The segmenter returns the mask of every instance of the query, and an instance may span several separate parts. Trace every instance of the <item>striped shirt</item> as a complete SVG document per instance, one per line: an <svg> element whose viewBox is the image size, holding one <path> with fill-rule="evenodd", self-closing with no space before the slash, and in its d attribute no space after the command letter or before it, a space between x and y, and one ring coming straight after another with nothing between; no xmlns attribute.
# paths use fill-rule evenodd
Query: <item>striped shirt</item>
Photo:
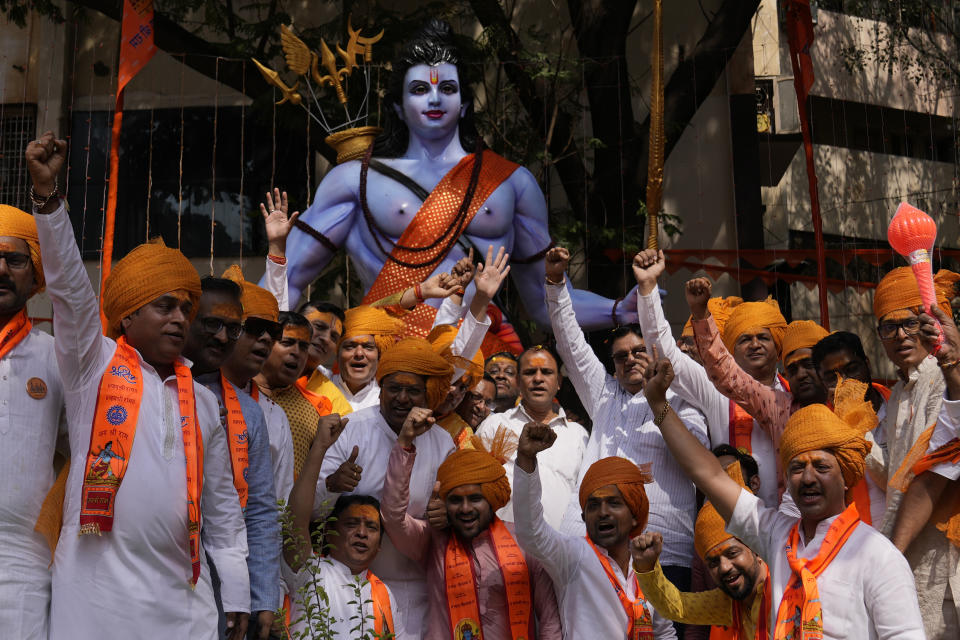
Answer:
<svg viewBox="0 0 960 640"><path fill-rule="evenodd" d="M645 486L650 505L648 529L663 534L661 562L664 566L690 566L693 556L693 525L696 514L695 487L672 457L659 430L653 423L655 417L643 393L631 394L623 389L615 378L610 375L587 342L577 321L567 286L546 284L546 300L558 351L564 361L567 373L593 423L593 429L584 454L577 486L592 463L607 456L622 456L637 464L651 463L654 482ZM706 425L702 415L669 391L668 398L675 411L690 431L706 446L708 442ZM575 491L563 519L561 532L573 535L585 534L577 490Z"/></svg>

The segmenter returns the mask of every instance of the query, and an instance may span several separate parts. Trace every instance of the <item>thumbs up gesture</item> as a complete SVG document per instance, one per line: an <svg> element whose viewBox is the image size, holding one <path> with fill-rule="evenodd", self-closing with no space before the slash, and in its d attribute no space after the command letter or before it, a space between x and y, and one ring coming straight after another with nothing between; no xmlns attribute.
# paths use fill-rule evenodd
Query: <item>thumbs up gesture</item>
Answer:
<svg viewBox="0 0 960 640"><path fill-rule="evenodd" d="M326 479L326 486L328 491L336 493L348 493L353 491L357 486L362 476L362 467L355 463L359 454L359 448L355 444L348 459L343 462L333 474L329 475Z"/></svg>
<svg viewBox="0 0 960 640"><path fill-rule="evenodd" d="M427 506L426 513L426 518L432 527L438 530L442 530L447 528L449 524L445 503L439 495L440 483L438 480L434 485L432 494Z"/></svg>

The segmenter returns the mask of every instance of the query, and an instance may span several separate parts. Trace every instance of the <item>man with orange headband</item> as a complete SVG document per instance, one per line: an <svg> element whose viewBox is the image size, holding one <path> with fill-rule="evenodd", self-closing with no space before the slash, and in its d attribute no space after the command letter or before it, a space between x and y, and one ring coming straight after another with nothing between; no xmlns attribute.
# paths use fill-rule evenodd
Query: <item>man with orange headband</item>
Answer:
<svg viewBox="0 0 960 640"><path fill-rule="evenodd" d="M799 518L768 507L724 472L716 458L690 435L671 408L665 394L674 377L671 363L665 358L649 370L645 391L657 415L657 422L673 455L726 522L726 531L748 545L768 563L770 574L772 603L767 627L773 640L814 637L834 640L921 639L925 637L913 578L905 559L883 535L861 521L849 494L865 471L864 457L872 445L862 436L875 427L876 417L869 403L863 400L866 384L848 380L837 387L834 412L822 404L812 404L791 414L782 436L779 453L789 490L800 512Z"/></svg>
<svg viewBox="0 0 960 640"><path fill-rule="evenodd" d="M406 423L390 453L381 508L387 533L399 551L425 569L429 594L429 616L424 638L462 638L468 629L474 636L493 640L516 640L520 638L561 638L562 633L553 584L539 563L523 554L514 537L512 524L503 522L495 514L510 498L510 485L502 463L487 451L479 448L455 451L439 466L435 490L443 502L450 526L448 530L436 531L425 521L408 513L410 477L417 457L416 448L411 446L414 433L412 423Z"/></svg>
<svg viewBox="0 0 960 640"><path fill-rule="evenodd" d="M573 640L604 639L677 638L673 625L658 614L644 597L632 568L630 541L645 530L650 506L643 486L653 480L648 473L624 458L610 457L594 462L583 477L578 496L587 533L586 537L563 535L546 523L542 505L540 476L537 471L538 455L551 447L557 438L556 432L546 425L529 423L524 428L519 441L513 482L516 537L526 554L540 562L553 580L560 608L564 637Z"/></svg>
<svg viewBox="0 0 960 640"><path fill-rule="evenodd" d="M287 501L294 480L294 459L291 427L285 411L266 394L261 394L254 380L271 354L275 343L282 336L282 326L279 322L278 302L274 296L264 289L244 279L239 267L234 265L223 275L241 286L241 304L243 311L243 329L220 369L226 379L256 401L263 413L268 433L275 490L278 500Z"/></svg>
<svg viewBox="0 0 960 640"><path fill-rule="evenodd" d="M63 388L54 353L54 341L50 335L32 326L26 308L27 300L43 289L45 284L34 216L10 206L0 205L0 368L5 398L0 408L0 468L5 469L0 509L0 628L13 638L47 639L51 578L51 550L41 534L34 530L45 496L55 483L54 457L58 449L58 438L67 431L63 410ZM70 456L63 445L61 454Z"/></svg>
<svg viewBox="0 0 960 640"><path fill-rule="evenodd" d="M385 536L379 501L371 496L358 494L339 496L324 527L324 534L316 547L311 536L311 514L324 457L351 419L332 414L320 419L316 436L300 476L290 494L291 538L284 546L285 578L291 589L291 632L295 638L314 637L322 629L325 637L348 638L360 637L359 630L373 631L377 638L393 637L402 640L407 638L392 590L371 569L371 565L378 554Z"/></svg>
<svg viewBox="0 0 960 640"><path fill-rule="evenodd" d="M422 517L430 500L438 467L454 449L453 441L442 428L431 428L435 424L434 411L443 401L449 389L454 368L422 338L407 338L390 347L380 360L377 373L380 391L380 406L356 411L349 416L350 421L343 433L327 452L320 475L314 506L314 518L323 518L340 495L361 494L381 499L390 454L405 424L412 423L415 435L412 442L417 454L410 480L408 512L415 517ZM407 633L419 638L427 610L426 578L421 566L404 556L388 540L371 568L392 588Z"/></svg>
<svg viewBox="0 0 960 640"><path fill-rule="evenodd" d="M662 309L656 280L666 268L662 252L647 249L634 256L633 269L638 285L638 305L641 327L649 343L655 345L659 353L669 359L675 368L677 378L670 391L703 413L708 426L711 446L729 443L750 453L758 461L761 487L760 498L772 507L779 504L781 480L777 472L775 447L770 435L748 412L721 392L707 371L681 352L676 346ZM786 323L775 301L769 299L763 302L745 302L732 307L724 327L722 342L737 365L751 377L766 386L785 391L787 384L777 373ZM702 298L703 308L693 314L693 326L696 335L699 311L706 315L709 292ZM700 357L706 362L705 344L697 339Z"/></svg>
<svg viewBox="0 0 960 640"><path fill-rule="evenodd" d="M254 637L266 640L274 620L274 613L282 599L280 584L280 562L281 536L267 426L261 409L252 397L224 377L219 368L233 349L242 331L241 287L235 281L209 276L201 280L201 294L196 315L189 329L183 354L193 362L191 371L197 381L214 393L225 416L224 426L227 436L234 484L244 517L249 554L247 560L251 589L251 614L250 629L256 633ZM219 597L220 585L215 566L211 565L215 594Z"/></svg>
<svg viewBox="0 0 960 640"><path fill-rule="evenodd" d="M301 314L290 312L280 312L278 318L283 330L280 339L275 342L270 354L254 381L260 394L267 396L283 409L289 421L293 446L293 478L298 477L316 433L318 418L333 413L331 401L327 398L313 393L296 383L306 360L312 334L312 326Z"/></svg>
<svg viewBox="0 0 960 640"><path fill-rule="evenodd" d="M888 537L894 538L894 530L912 475L912 468L926 452L937 424L946 390L943 372L951 369L955 357L952 349L942 349L931 355L934 344L920 332L923 325L922 301L912 268L902 266L886 274L874 292L874 313L878 323L878 333L887 356L896 366L899 379L891 391L883 426L886 437L886 448L874 447L867 458L868 471L886 491L886 513L882 522L874 524ZM894 540L905 554L913 570L927 634L931 638L951 638L960 624L960 552L933 522L925 522L920 530L909 536L899 533ZM950 318L950 299L954 296L959 275L942 269L934 278L939 314L945 324ZM915 514L904 512L904 521L915 520Z"/></svg>
<svg viewBox="0 0 960 640"><path fill-rule="evenodd" d="M662 535L656 532L646 532L632 541L633 566L642 589L657 611L669 619L694 625L712 625L710 637L716 640L765 640L769 639L768 620L772 604L768 569L763 560L741 541L726 532L724 520L708 501L701 509L695 525L695 546L699 557L717 588L697 593L681 592L665 578L658 561L662 546ZM745 488L739 462L733 462L726 468L727 474Z"/></svg>
<svg viewBox="0 0 960 640"><path fill-rule="evenodd" d="M239 639L245 634L250 601L244 526L230 467L230 458L215 396L195 381L181 354L201 290L198 273L180 252L157 243L140 245L115 264L104 286L102 300L107 336L102 335L97 302L76 244L70 219L56 192L56 178L66 157L66 143L48 133L27 147L26 158L36 194L47 200L36 206L38 234L44 257L48 291L53 303L56 358L66 390L66 408L73 459L66 487L62 531L54 562L50 638L144 638L169 637L211 640L218 638L218 619L206 559L215 562L222 581L221 593L230 638Z"/></svg>
<svg viewBox="0 0 960 640"><path fill-rule="evenodd" d="M566 364L566 372L593 422L593 428L584 453L576 486L580 486L587 469L597 460L611 456L623 457L637 464L650 463L655 482L646 489L650 504L650 527L663 533L665 542L662 562L666 575L682 589L689 589L693 554L693 527L697 512L696 490L669 452L659 431L653 423L654 414L642 392L644 381L643 373L651 359L639 325L625 325L611 331L607 342L614 369L612 376L588 343L578 322L567 289L565 272L569 259L569 251L557 246L546 255L546 300L559 353ZM703 415L696 409L678 398L673 398L684 423L706 446L709 442ZM584 535L582 508L575 491L565 512L560 531L566 534Z"/></svg>

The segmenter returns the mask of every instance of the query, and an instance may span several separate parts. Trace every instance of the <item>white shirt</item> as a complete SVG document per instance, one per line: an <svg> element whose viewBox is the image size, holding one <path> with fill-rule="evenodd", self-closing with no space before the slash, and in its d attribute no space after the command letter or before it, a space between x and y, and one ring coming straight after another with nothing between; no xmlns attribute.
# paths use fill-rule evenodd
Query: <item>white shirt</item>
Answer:
<svg viewBox="0 0 960 640"><path fill-rule="evenodd" d="M269 439L273 472L277 499L289 503L289 495L294 482L294 459L291 429L285 411L264 393L258 393L257 402L264 414Z"/></svg>
<svg viewBox="0 0 960 640"><path fill-rule="evenodd" d="M659 430L653 423L654 415L643 393L629 394L607 371L585 339L576 319L567 287L547 284L546 289L547 305L559 352L565 363L567 373L594 425L582 462L576 486L578 488L587 469L597 460L610 456L624 457L639 465L651 463L654 482L645 486L650 505L649 528L662 533L664 541L660 562L665 566L689 566L693 558L693 527L697 512L695 487L672 457ZM700 413L668 391L668 398L675 411L692 434L706 446L708 442L706 425ZM585 532L577 491L572 495L563 520L561 533L583 536Z"/></svg>
<svg viewBox="0 0 960 640"><path fill-rule="evenodd" d="M366 581L366 573L360 575L352 574L347 566L333 558L314 556L296 574L286 563L282 563L283 577L291 587L291 610L292 636L297 637L309 628L328 628L332 636L339 639L346 639L360 636L353 629L358 625L360 612L357 603L356 589L359 584ZM367 581L360 588L366 630L374 630L374 613L370 585ZM408 637L398 622L401 618L393 594L387 586L394 625L394 637L400 640ZM306 603L312 604L315 612L313 619L308 622L299 620L305 613ZM319 627L322 616L328 616L329 627ZM319 589L323 590L327 598L324 602L319 596ZM309 632L305 637L313 637Z"/></svg>
<svg viewBox="0 0 960 640"><path fill-rule="evenodd" d="M277 299L279 311L289 311L290 307L286 264L279 264L267 257L265 260L265 270L261 285L265 289L272 294Z"/></svg>
<svg viewBox="0 0 960 640"><path fill-rule="evenodd" d="M382 417L379 406L358 411L348 416L349 422L337 440L326 453L320 473L314 504L314 518L322 517L335 503L340 494L327 492L325 478L335 472L350 455L354 446L358 447L357 465L362 468L361 481L351 494L368 495L380 501L390 452L398 437ZM388 537L383 537L381 549L370 568L381 579L389 585L395 595L403 626L412 637L419 637L427 615L426 575L423 568L400 553ZM442 427L435 426L413 440L418 454L410 478L410 499L407 512L418 518L423 518L436 478L437 470L443 461L455 448L449 435Z"/></svg>
<svg viewBox="0 0 960 640"><path fill-rule="evenodd" d="M637 297L639 322L648 350L655 345L659 353L670 361L674 369L675 377L670 387L679 397L703 413L709 430L709 447L729 442L730 399L723 395L714 385L703 367L681 351L677 346L662 310L659 291L656 289L648 295ZM759 496L767 505L777 505L779 501L777 457L773 441L764 429L754 420L751 436L751 454L758 463L760 485ZM782 389L777 378L774 387Z"/></svg>
<svg viewBox="0 0 960 640"><path fill-rule="evenodd" d="M925 636L913 576L906 560L888 539L870 526L860 523L817 579L817 585L821 601L825 639L844 640L867 640L894 638L924 640ZM790 531L798 519L765 507L756 496L742 489L732 517L727 526L727 531L739 538L767 562L771 576L773 606L770 613L770 630L775 628L778 605L792 574L785 551ZM808 559L815 557L835 516L819 522L814 538L805 543L801 532L797 557Z"/></svg>
<svg viewBox="0 0 960 640"><path fill-rule="evenodd" d="M153 367L140 359L143 393L129 464L116 498L112 532L78 537L81 492L100 380L116 349L116 342L102 335L97 302L74 239L72 226L62 205L54 214L36 216L49 294L53 302L56 356L63 383L73 463L68 476L62 530L54 564L50 640L105 637L151 639L160 637L216 640L218 618L205 555L214 560L221 578L221 595L225 611L249 612L250 599L245 526L233 484L226 438L215 395L194 382L197 416L204 449L204 480L201 501L202 527L201 574L195 589L190 588L191 568L188 540L186 472L175 375L162 380Z"/></svg>
<svg viewBox="0 0 960 640"><path fill-rule="evenodd" d="M550 526L559 529L566 509L576 488L582 461L588 439L588 433L580 424L566 420L564 411L560 407L559 414L547 424L558 436L553 445L538 456L538 468L542 485L546 488L543 494L544 517ZM491 414L478 426L477 433L486 442L491 442L501 425L516 437L514 442L518 442L524 425L532 420L521 404L505 412ZM514 522L513 500L496 513L503 521ZM508 479L512 482L516 455L515 449L504 465Z"/></svg>
<svg viewBox="0 0 960 640"><path fill-rule="evenodd" d="M48 613L51 579L49 546L34 527L45 497L55 481L53 458L59 442L61 451L68 458L62 384L55 359L53 337L34 327L0 362L0 628L5 636L21 639L46 640L48 632ZM28 393L28 380L40 389L39 380L46 386L45 394L34 391L34 397Z"/></svg>
<svg viewBox="0 0 960 640"><path fill-rule="evenodd" d="M515 534L517 541L527 555L534 557L542 564L552 579L557 597L565 640L621 639L626 637L628 617L599 559L588 541L582 536L569 536L559 533L545 522L542 508L540 474L529 474L518 467L514 467L513 476L515 515ZM651 613L655 639L677 638L673 625L658 614L646 600L643 606ZM632 562L625 577L616 561L611 560L610 564L628 598L635 599L636 591ZM607 554L602 547L597 547L602 553Z"/></svg>
<svg viewBox="0 0 960 640"><path fill-rule="evenodd" d="M367 384L355 393L352 392L343 380L341 375L338 373L329 378L333 383L343 394L345 398L351 406L354 412L371 407L379 407L379 401L380 389L375 377L370 380Z"/></svg>

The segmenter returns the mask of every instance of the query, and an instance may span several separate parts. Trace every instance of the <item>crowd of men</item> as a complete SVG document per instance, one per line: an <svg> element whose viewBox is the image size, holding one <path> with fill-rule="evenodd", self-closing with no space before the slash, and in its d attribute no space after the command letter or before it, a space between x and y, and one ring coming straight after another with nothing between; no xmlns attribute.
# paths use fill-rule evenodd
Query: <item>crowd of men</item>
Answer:
<svg viewBox="0 0 960 640"><path fill-rule="evenodd" d="M674 337L659 301L663 253L645 250L633 259L638 323L612 329L603 354L594 352L578 324L565 276L569 253L558 246L545 255L545 301L555 345L501 350L487 338L490 305L509 271L509 256L491 251L475 267L470 259L382 300L345 310L317 299L291 311L283 251L292 223L284 193L268 193L263 211L269 245L263 288L245 279L239 267L203 279L181 253L158 242L140 245L113 266L98 303L56 185L67 145L49 132L27 146L33 213L0 205L0 457L0 637L20 639L239 638L626 639L670 638L791 639L957 638L960 583L960 335L949 311L960 276L942 271L936 278L939 305L925 312L912 270L896 268L881 279L874 296L877 336L900 377L891 389L874 381L860 336L804 321L786 322L776 302L712 297L711 282L698 277L685 285L691 315L680 337ZM30 326L25 303L44 287L53 302L53 336ZM441 300L434 329L422 338L404 324L404 313L430 299ZM564 375L574 386L589 430L556 400Z"/></svg>

